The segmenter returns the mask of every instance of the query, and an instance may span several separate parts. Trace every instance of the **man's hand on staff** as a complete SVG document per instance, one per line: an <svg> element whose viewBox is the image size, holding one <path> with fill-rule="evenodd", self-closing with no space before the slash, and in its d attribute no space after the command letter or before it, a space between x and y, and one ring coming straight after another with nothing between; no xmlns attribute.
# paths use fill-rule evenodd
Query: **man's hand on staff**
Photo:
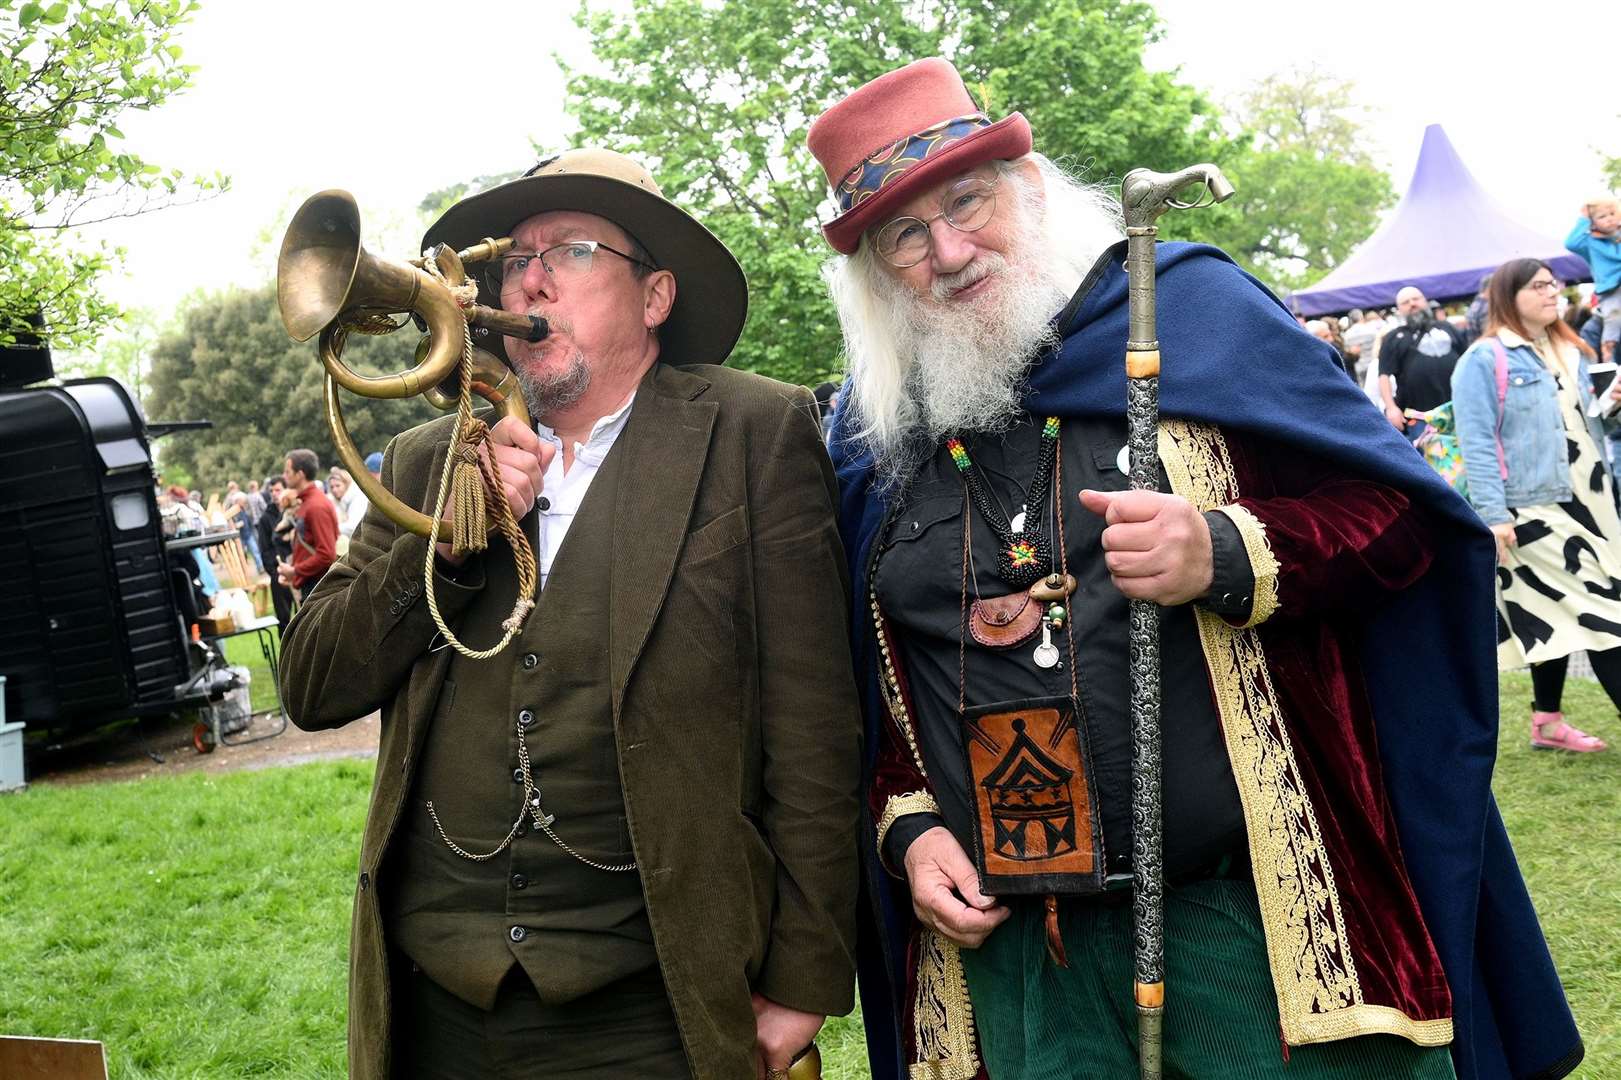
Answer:
<svg viewBox="0 0 1621 1080"><path fill-rule="evenodd" d="M783 1075L796 1056L811 1044L825 1020L824 1016L795 1010L754 992L752 999L757 1028L756 1056L757 1060L757 1077L766 1080Z"/></svg>
<svg viewBox="0 0 1621 1080"><path fill-rule="evenodd" d="M936 826L921 834L907 849L904 862L915 914L921 921L952 942L962 947L977 948L993 930L1010 916L1010 909L980 892L976 872L970 859L953 835L943 827Z"/></svg>
<svg viewBox="0 0 1621 1080"><path fill-rule="evenodd" d="M533 507L543 488L543 475L556 451L556 446L542 441L532 429L509 415L489 429L489 437L477 448L481 458L493 460L514 518L522 519ZM458 565L466 558L453 556L449 542L440 542L436 549L439 557L451 565ZM453 520L453 511L447 505L445 518Z"/></svg>
<svg viewBox="0 0 1621 1080"><path fill-rule="evenodd" d="M1208 525L1200 512L1181 496L1148 491L1108 492L1083 489L1078 498L1087 510L1103 516L1107 525L1102 534L1105 561L1113 583L1127 598L1153 601L1164 606L1181 605L1205 595L1213 580L1212 544Z"/></svg>

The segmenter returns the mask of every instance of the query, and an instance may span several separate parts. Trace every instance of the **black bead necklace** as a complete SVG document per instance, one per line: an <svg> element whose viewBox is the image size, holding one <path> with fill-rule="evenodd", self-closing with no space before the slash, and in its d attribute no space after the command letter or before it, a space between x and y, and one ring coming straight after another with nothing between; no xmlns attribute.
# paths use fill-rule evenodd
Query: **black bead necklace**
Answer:
<svg viewBox="0 0 1621 1080"><path fill-rule="evenodd" d="M979 475L961 439L955 436L947 439L946 444L954 464L963 477L973 501L999 540L997 573L1002 579L1015 588L1028 588L1049 573L1052 563L1052 547L1044 529L1045 515L1042 511L1046 501L1057 449L1060 422L1057 417L1047 417L1044 425L1035 469L1028 492L1026 505L1018 530L1013 527Z"/></svg>

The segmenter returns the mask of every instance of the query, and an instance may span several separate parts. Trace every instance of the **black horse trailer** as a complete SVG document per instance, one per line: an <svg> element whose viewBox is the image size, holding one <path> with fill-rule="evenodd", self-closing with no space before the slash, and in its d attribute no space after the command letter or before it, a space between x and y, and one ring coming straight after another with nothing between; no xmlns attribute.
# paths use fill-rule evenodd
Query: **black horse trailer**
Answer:
<svg viewBox="0 0 1621 1080"><path fill-rule="evenodd" d="M146 424L138 405L121 383L109 377L0 391L0 674L5 674L5 718L27 722L30 736L42 731L53 737L71 736L124 718L168 713L206 703L209 696L194 676L198 664L189 647L175 569L167 555L154 489L155 479Z"/></svg>

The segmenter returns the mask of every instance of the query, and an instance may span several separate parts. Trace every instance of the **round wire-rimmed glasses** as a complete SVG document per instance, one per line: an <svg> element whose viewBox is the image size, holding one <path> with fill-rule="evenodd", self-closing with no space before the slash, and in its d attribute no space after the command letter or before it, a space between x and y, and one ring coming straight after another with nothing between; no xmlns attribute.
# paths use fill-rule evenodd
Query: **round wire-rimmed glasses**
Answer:
<svg viewBox="0 0 1621 1080"><path fill-rule="evenodd" d="M954 184L945 192L940 213L925 219L909 216L893 219L880 228L874 236L874 246L878 255L893 266L903 269L916 265L929 256L932 248L932 224L943 217L949 226L961 232L973 232L985 226L991 218L995 206L996 182L979 177L968 177Z"/></svg>

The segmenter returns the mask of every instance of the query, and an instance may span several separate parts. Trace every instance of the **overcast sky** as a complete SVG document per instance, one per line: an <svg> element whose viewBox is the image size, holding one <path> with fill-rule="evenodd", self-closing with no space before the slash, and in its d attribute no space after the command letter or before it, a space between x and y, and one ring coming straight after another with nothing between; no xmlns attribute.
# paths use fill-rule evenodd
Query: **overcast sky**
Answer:
<svg viewBox="0 0 1621 1080"><path fill-rule="evenodd" d="M130 148L163 166L231 175L231 192L203 203L96 228L89 234L127 247L127 271L108 280L108 291L122 303L149 307L166 320L186 293L268 280L283 224L303 197L325 187L344 187L357 197L371 249L397 258L409 255L419 234L414 208L425 193L476 176L531 164L533 143L557 147L564 137L562 78L551 53L588 62L587 42L572 24L573 0L468 0L458 3L285 0L271 7L208 0L180 37L187 62L199 66L192 88L156 111L120 122ZM1440 122L1476 178L1517 219L1561 239L1578 203L1599 188L1597 145L1621 154L1621 101L1614 92L1614 71L1586 61L1582 20L1557 17L1558 8L1521 9L1512 27L1477 3L1364 3L1308 5L1278 0L1216 4L1203 0L1160 0L1167 38L1150 52L1151 67L1181 67L1183 79L1225 101L1255 81L1291 65L1313 64L1356 82L1357 99L1372 109L1369 136L1399 190L1407 185L1425 125ZM522 94L498 93L486 67L527 55L528 84Z"/></svg>

